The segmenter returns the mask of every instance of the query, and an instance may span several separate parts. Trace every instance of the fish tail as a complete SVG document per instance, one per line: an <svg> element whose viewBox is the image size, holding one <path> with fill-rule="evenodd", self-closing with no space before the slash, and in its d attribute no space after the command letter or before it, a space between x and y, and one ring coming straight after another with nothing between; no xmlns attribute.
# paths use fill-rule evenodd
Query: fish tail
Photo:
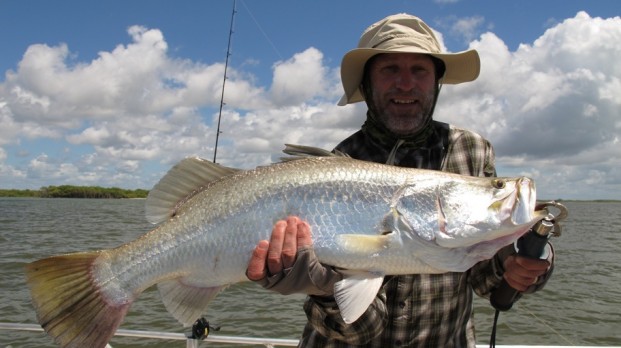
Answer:
<svg viewBox="0 0 621 348"><path fill-rule="evenodd" d="M123 320L131 304L131 300L118 303L104 297L100 291L101 287L92 276L92 270L94 261L102 252L88 252L49 257L26 265L26 275L38 321L46 332L62 347L105 347Z"/></svg>

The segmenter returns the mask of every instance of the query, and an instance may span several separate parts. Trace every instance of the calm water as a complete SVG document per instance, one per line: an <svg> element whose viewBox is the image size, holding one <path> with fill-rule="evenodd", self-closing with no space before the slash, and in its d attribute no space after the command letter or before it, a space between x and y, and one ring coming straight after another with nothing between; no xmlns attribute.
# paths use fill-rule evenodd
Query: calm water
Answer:
<svg viewBox="0 0 621 348"><path fill-rule="evenodd" d="M497 344L621 345L621 203L581 203L567 202L570 215L564 226L564 235L554 241L557 254L556 272L545 290L522 299L511 311L500 314ZM151 227L143 218L144 200L21 199L0 198L0 322L23 323L36 323L24 278L23 268L26 263L53 254L108 248L127 242L148 231ZM304 295L282 296L268 292L249 283L227 289L212 304L207 319L222 326L219 334L258 337L297 338L305 321L301 307ZM133 306L122 327L126 329L183 332L183 330L166 311L157 296L157 292L152 289L142 295ZM0 348L13 347L54 347L49 338L42 333L11 331L0 331ZM494 314L485 300L476 301L475 316L479 343L487 343ZM171 342L133 338L114 338L111 344L115 347L181 347L186 345L181 341ZM222 345L203 343L204 347L227 347Z"/></svg>

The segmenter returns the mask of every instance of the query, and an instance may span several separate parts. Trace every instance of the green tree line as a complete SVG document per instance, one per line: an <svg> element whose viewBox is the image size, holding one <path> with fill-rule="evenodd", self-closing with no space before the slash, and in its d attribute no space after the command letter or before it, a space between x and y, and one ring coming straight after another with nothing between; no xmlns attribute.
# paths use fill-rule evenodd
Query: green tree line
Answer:
<svg viewBox="0 0 621 348"><path fill-rule="evenodd" d="M49 186L43 187L37 190L0 189L0 197L29 197L52 198L119 198L146 198L149 191L142 189L131 190L114 187L110 188L106 188L95 186L84 186L63 185L59 186Z"/></svg>

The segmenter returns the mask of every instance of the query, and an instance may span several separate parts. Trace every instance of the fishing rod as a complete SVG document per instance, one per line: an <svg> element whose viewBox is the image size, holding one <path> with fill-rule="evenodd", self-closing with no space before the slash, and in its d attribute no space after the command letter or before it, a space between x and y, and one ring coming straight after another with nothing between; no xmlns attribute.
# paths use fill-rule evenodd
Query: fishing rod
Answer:
<svg viewBox="0 0 621 348"><path fill-rule="evenodd" d="M537 205L536 210L546 210L548 213L546 217L538 222L514 244L518 255L533 259L537 259L546 258L546 246L550 237L557 237L561 235L561 227L559 222L567 217L568 211L565 206L555 201L552 201ZM512 308L513 304L521 295L519 291L512 288L504 278L499 287L492 291L490 298L491 305L496 309L490 341L490 347L495 347L496 330L496 326L500 311L507 311ZM549 212L548 207L553 207L558 210L558 214L555 215Z"/></svg>
<svg viewBox="0 0 621 348"><path fill-rule="evenodd" d="M236 0L233 0L233 8L231 18L229 34L228 39L227 50L225 62L224 74L221 95L217 128L215 144L214 151L213 163L216 163L218 143L219 141L219 135L222 133L220 129L221 123L222 111L224 103L224 98L225 86L227 78L228 61L231 54L230 52L231 46L231 40L233 32L234 23L234 19L236 11Z"/></svg>

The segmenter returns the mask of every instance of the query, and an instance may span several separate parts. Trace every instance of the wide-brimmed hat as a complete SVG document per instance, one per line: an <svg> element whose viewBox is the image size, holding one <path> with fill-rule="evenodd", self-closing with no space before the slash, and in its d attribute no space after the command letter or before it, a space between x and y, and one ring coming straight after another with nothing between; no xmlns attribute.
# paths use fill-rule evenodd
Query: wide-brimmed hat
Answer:
<svg viewBox="0 0 621 348"><path fill-rule="evenodd" d="M439 43L430 27L419 18L408 14L399 14L389 16L372 25L365 30L360 39L358 46L344 55L341 65L341 78L345 94L337 105L344 105L365 100L360 89L366 62L373 56L383 53L417 53L428 54L443 61L446 69L441 81L444 84L455 84L472 81L478 77L480 70L480 59L476 50L471 50L455 53L442 53Z"/></svg>

